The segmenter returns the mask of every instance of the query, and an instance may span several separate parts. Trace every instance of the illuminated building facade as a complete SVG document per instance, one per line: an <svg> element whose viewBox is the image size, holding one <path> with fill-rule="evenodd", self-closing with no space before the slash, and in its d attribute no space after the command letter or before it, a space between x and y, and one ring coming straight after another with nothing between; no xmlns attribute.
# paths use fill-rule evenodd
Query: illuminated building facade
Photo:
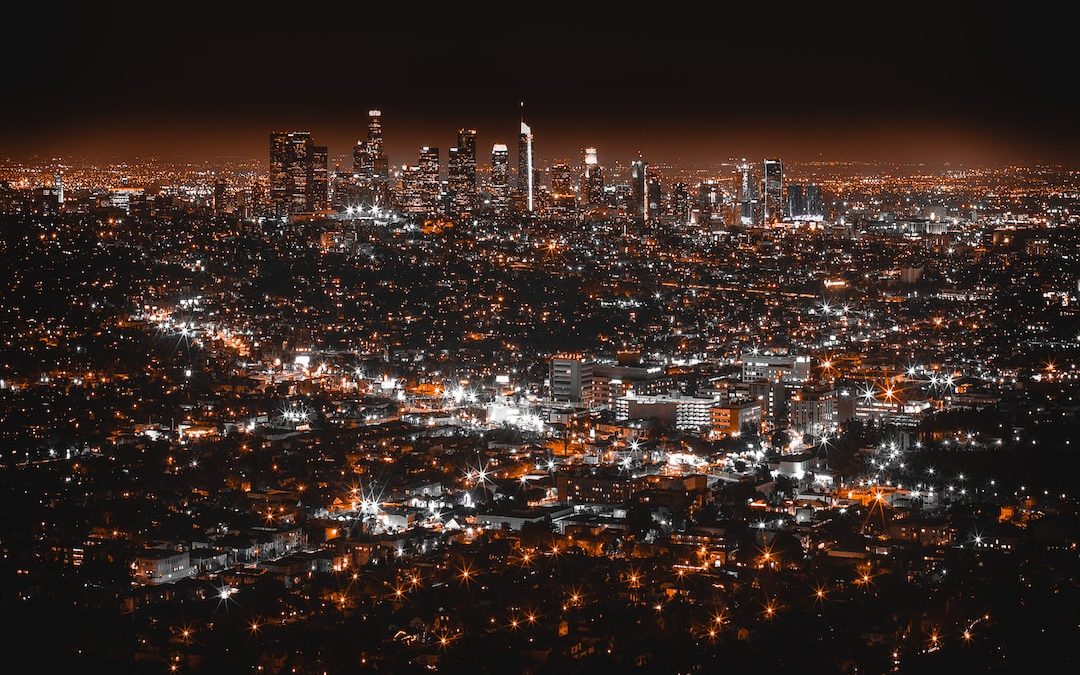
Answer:
<svg viewBox="0 0 1080 675"><path fill-rule="evenodd" d="M737 167L737 191L738 221L740 225L754 225L758 223L759 199L758 188L751 164L744 161Z"/></svg>
<svg viewBox="0 0 1080 675"><path fill-rule="evenodd" d="M520 131L518 151L518 189L522 196L524 210L530 213L534 212L535 202L535 173L533 139L533 134L529 125L522 121L520 127Z"/></svg>
<svg viewBox="0 0 1080 675"><path fill-rule="evenodd" d="M593 367L591 361L575 354L562 354L552 358L549 365L549 381L552 401L577 404L587 404L590 400L593 381Z"/></svg>
<svg viewBox="0 0 1080 675"><path fill-rule="evenodd" d="M455 217L469 217L475 209L477 180L476 165L476 130L463 128L458 131L457 145L449 149L448 160L448 188L450 195L450 204L451 214Z"/></svg>
<svg viewBox="0 0 1080 675"><path fill-rule="evenodd" d="M324 210L328 207L329 177L327 167L327 147L315 145L310 132L271 132L270 137L270 194L272 215L281 217Z"/></svg>
<svg viewBox="0 0 1080 675"><path fill-rule="evenodd" d="M648 163L640 159L631 162L631 183L629 215L633 218L643 222L649 220L648 187Z"/></svg>
<svg viewBox="0 0 1080 675"><path fill-rule="evenodd" d="M510 206L510 167L508 147L504 144L494 144L492 150L492 160L490 180L491 206L496 216L506 215Z"/></svg>
<svg viewBox="0 0 1080 675"><path fill-rule="evenodd" d="M597 148L586 148L584 152L583 169L580 192L584 203L589 206L601 206L604 201L604 183L603 170L598 161Z"/></svg>
<svg viewBox="0 0 1080 675"><path fill-rule="evenodd" d="M765 159L763 166L763 192L762 196L763 222L767 224L772 224L780 221L783 216L783 163L778 159Z"/></svg>

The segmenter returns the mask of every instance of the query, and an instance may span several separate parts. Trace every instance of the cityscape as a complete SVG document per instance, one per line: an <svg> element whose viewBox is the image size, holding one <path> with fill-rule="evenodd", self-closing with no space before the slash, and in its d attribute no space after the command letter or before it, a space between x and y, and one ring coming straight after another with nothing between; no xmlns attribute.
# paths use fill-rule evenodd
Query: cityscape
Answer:
<svg viewBox="0 0 1080 675"><path fill-rule="evenodd" d="M94 143L114 143L113 152L61 151L12 112L0 149L0 452L2 605L15 660L49 672L216 673L359 673L824 672L847 673L1015 672L1069 667L1080 620L1080 500L1075 477L1080 428L1080 157L1066 131L1056 151L1019 132L1009 137L1026 152L940 160L952 148L895 132L926 161L823 147L846 131L823 127L811 154L778 131L774 143L756 132L738 152L681 146L664 119L611 113L611 129L567 123L578 93L530 95L504 85L479 94L476 117L415 110L401 92L413 85L405 65L358 94L347 122L324 123L316 113L247 124L227 152L132 151L130 134L94 126ZM638 143L620 130L625 119L658 132L655 142ZM732 130L741 122L718 113L716 126ZM1003 113L993 128L1021 126Z"/></svg>

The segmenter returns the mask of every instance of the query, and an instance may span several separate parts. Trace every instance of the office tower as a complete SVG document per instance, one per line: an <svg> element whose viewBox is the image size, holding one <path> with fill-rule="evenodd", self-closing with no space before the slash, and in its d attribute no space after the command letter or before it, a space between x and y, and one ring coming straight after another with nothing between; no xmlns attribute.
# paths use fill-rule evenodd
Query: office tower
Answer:
<svg viewBox="0 0 1080 675"><path fill-rule="evenodd" d="M765 159L763 167L763 195L762 199L763 211L763 221L766 225L778 222L783 218L783 165L779 159Z"/></svg>
<svg viewBox="0 0 1080 675"><path fill-rule="evenodd" d="M250 191L251 193L250 201L251 209L253 214L258 215L269 212L269 207L267 197L268 191L265 181L268 179L258 178L252 183Z"/></svg>
<svg viewBox="0 0 1080 675"><path fill-rule="evenodd" d="M216 216L224 212L226 204L226 200L227 186L224 180L219 179L215 181L213 191L213 211Z"/></svg>
<svg viewBox="0 0 1080 675"><path fill-rule="evenodd" d="M584 164L580 192L585 203L591 206L600 206L603 202L604 183L602 167L598 164L598 156L596 148L585 148L584 153Z"/></svg>
<svg viewBox="0 0 1080 675"><path fill-rule="evenodd" d="M369 110L368 141L368 148L372 158L372 167L376 178L387 178L389 171L388 159L384 151L382 127L380 110Z"/></svg>
<svg viewBox="0 0 1080 675"><path fill-rule="evenodd" d="M321 211L329 208L329 182L328 159L328 150L326 146L312 146L312 187L309 202L311 211Z"/></svg>
<svg viewBox="0 0 1080 675"><path fill-rule="evenodd" d="M643 222L648 220L649 213L647 188L648 174L648 163L641 159L631 162L631 176L630 205L629 212L631 216Z"/></svg>
<svg viewBox="0 0 1080 675"><path fill-rule="evenodd" d="M492 208L497 215L505 215L510 205L510 175L508 147L504 144L494 144L492 148L492 162L490 180L490 187Z"/></svg>
<svg viewBox="0 0 1080 675"><path fill-rule="evenodd" d="M369 144L367 140L361 139L356 142L353 152L353 172L358 179L363 178L369 179L373 175L372 156L369 150Z"/></svg>
<svg viewBox="0 0 1080 675"><path fill-rule="evenodd" d="M812 184L805 185L795 184L788 187L787 201L789 217L795 221L823 221L825 217L825 210L820 186Z"/></svg>
<svg viewBox="0 0 1080 675"><path fill-rule="evenodd" d="M311 212L327 209L328 198L327 147L314 145L310 132L271 132L270 137L270 193L272 213L278 217L287 217L294 214Z"/></svg>
<svg viewBox="0 0 1080 675"><path fill-rule="evenodd" d="M338 167L331 174L330 207L338 211L345 211L350 207L354 207L363 203L360 193L358 182L355 173L342 170Z"/></svg>
<svg viewBox="0 0 1080 675"><path fill-rule="evenodd" d="M456 217L469 217L475 208L476 190L476 130L463 128L458 130L457 146L450 148L448 158L448 187L450 194L452 214Z"/></svg>
<svg viewBox="0 0 1080 675"><path fill-rule="evenodd" d="M525 210L530 213L534 211L534 202L535 194L534 183L535 179L534 172L533 136L530 126L521 120L518 153L518 188L523 200Z"/></svg>
<svg viewBox="0 0 1080 675"><path fill-rule="evenodd" d="M558 163L551 166L550 177L550 188L553 195L560 197L574 195L576 192L573 185L573 174L569 165L562 163Z"/></svg>
<svg viewBox="0 0 1080 675"><path fill-rule="evenodd" d="M808 220L824 221L826 214L825 206L820 186L815 184L811 184L806 186L806 211L805 215Z"/></svg>
<svg viewBox="0 0 1080 675"><path fill-rule="evenodd" d="M453 217L469 217L473 211L471 195L474 189L467 177L468 173L467 165L469 160L466 149L458 147L451 147L448 152L448 189L450 196L450 212Z"/></svg>
<svg viewBox="0 0 1080 675"><path fill-rule="evenodd" d="M475 193L477 182L477 132L473 129L459 129L457 146L462 163L459 174L460 186L471 193Z"/></svg>
<svg viewBox="0 0 1080 675"><path fill-rule="evenodd" d="M427 213L432 214L438 211L440 188L440 167L439 148L426 146L420 149L418 165L419 175L419 186L421 200Z"/></svg>
<svg viewBox="0 0 1080 675"><path fill-rule="evenodd" d="M587 404L590 400L593 381L593 365L591 361L584 358L579 354L560 354L553 357L549 363L549 381L552 401L577 404Z"/></svg>
<svg viewBox="0 0 1080 675"><path fill-rule="evenodd" d="M402 211L411 215L422 216L426 215L428 211L427 204L425 203L424 176L419 166L402 165L400 175L400 190L395 193L396 202Z"/></svg>
<svg viewBox="0 0 1080 675"><path fill-rule="evenodd" d="M358 140L353 150L353 169L360 201L378 202L387 200L389 184L389 160L384 150L380 110L369 110L369 118L367 138L363 140Z"/></svg>
<svg viewBox="0 0 1080 675"><path fill-rule="evenodd" d="M685 183L681 182L677 182L673 185L671 201L672 215L676 224L681 225L686 225L690 223L691 215L691 203L689 191Z"/></svg>
<svg viewBox="0 0 1080 675"><path fill-rule="evenodd" d="M699 213L699 223L703 223L716 217L720 214L723 201L723 197L720 186L718 181L709 179L702 182L698 187L697 202L697 206Z"/></svg>
<svg viewBox="0 0 1080 675"><path fill-rule="evenodd" d="M800 220L806 215L806 203L805 199L804 186L800 184L790 184L787 189L787 202L788 216L793 220Z"/></svg>
<svg viewBox="0 0 1080 675"><path fill-rule="evenodd" d="M661 215L662 197L661 181L658 176L653 176L648 179L646 187L646 209L647 219L655 221Z"/></svg>
<svg viewBox="0 0 1080 675"><path fill-rule="evenodd" d="M738 222L743 225L757 225L758 199L758 186L753 174L753 169L750 163L744 161L737 166L737 186Z"/></svg>
<svg viewBox="0 0 1080 675"><path fill-rule="evenodd" d="M61 206L64 202L64 191L63 176L61 172L54 175L54 189L57 196L57 201Z"/></svg>
<svg viewBox="0 0 1080 675"><path fill-rule="evenodd" d="M465 157L472 159L472 164L468 168L467 175L475 187L476 180L477 137L476 129L467 129L463 128L458 131L457 147L465 151Z"/></svg>
<svg viewBox="0 0 1080 675"><path fill-rule="evenodd" d="M578 216L578 203L575 177L575 173L567 163L557 163L552 166L549 173L549 188L545 205L545 217L564 222L571 222L576 220Z"/></svg>

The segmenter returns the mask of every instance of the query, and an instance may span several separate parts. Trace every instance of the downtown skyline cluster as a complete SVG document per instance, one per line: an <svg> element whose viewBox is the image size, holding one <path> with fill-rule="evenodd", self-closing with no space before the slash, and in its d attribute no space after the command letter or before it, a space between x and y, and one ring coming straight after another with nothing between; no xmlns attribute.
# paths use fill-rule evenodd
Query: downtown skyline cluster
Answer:
<svg viewBox="0 0 1080 675"><path fill-rule="evenodd" d="M712 179L688 186L676 170L666 172L640 155L627 166L604 167L596 147L583 147L577 161L558 161L545 165L537 159L533 130L522 116L513 168L508 143L495 141L486 157L478 154L477 130L463 127L457 131L457 142L443 155L438 146L422 146L416 162L393 166L385 150L382 111L370 110L366 137L356 142L349 166L330 169L328 148L317 144L309 131L271 132L268 185L254 189L251 198L257 213L282 218L299 218L334 212L359 215L374 208L395 209L410 217L467 221L479 216L506 222L511 216L576 221L613 217L641 224L662 219L677 226L702 225L732 219L742 225L824 221L826 213L821 187L812 183L785 184L784 167L780 159L767 159L759 163L739 161L731 168L732 189L721 187L724 181Z"/></svg>

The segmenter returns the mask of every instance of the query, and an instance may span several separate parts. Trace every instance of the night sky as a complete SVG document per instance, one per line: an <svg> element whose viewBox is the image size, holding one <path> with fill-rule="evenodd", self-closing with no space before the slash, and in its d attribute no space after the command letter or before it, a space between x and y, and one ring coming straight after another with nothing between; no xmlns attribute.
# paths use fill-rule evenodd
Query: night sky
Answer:
<svg viewBox="0 0 1080 675"><path fill-rule="evenodd" d="M381 107L392 163L414 162L419 145L451 146L458 126L476 127L484 150L494 142L515 143L519 101L524 99L542 160L574 156L583 145L597 145L605 162L642 152L653 160L707 162L742 155L756 157L981 161L1049 159L1071 161L1080 156L1075 58L1066 23L1031 2L1001 13L986 5L882 3L826 11L820 2L789 9L779 4L753 3L754 11L738 11L721 2L707 10L679 9L672 2L638 13L616 4L611 10L585 9L585 3L536 3L512 14L489 13L446 2L431 11L416 3L378 3L407 9L364 14L365 2L334 10L302 2L283 12L268 4L239 9L213 4L171 2L68 9L55 2L39 6L37 15L10 24L0 49L4 74L0 157L57 154L132 158L151 154L202 159L228 155L264 157L270 129L308 129L336 155L345 154L365 129L367 108Z"/></svg>

